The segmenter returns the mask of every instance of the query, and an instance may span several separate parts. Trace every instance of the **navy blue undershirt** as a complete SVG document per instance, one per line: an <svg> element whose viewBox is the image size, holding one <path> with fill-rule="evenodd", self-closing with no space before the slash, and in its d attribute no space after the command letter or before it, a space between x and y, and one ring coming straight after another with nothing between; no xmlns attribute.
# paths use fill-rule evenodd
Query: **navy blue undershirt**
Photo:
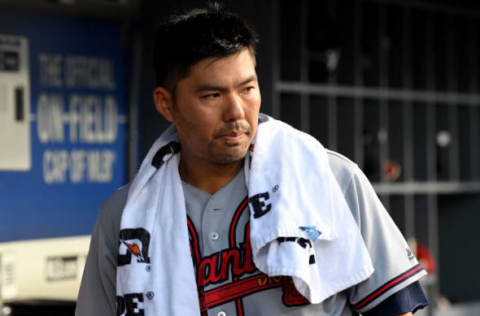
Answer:
<svg viewBox="0 0 480 316"><path fill-rule="evenodd" d="M414 313L414 312L427 306L429 303L418 281L411 284L405 288L394 294L372 309L361 314L367 316L391 316L398 315L410 312Z"/></svg>

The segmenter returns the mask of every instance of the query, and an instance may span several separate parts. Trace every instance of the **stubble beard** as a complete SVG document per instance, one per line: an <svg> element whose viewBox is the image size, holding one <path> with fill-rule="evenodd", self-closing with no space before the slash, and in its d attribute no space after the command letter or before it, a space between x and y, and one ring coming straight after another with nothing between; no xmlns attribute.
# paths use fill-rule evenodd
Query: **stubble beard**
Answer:
<svg viewBox="0 0 480 316"><path fill-rule="evenodd" d="M252 138L252 128L248 122L244 121L234 121L236 122L229 123L225 125L217 131L214 135L215 138L224 134L232 130L241 131L245 133L248 139L244 142L232 144L220 144L220 148L216 148L212 146L209 151L210 159L213 162L220 165L228 165L237 163L245 158Z"/></svg>
<svg viewBox="0 0 480 316"><path fill-rule="evenodd" d="M221 151L217 150L211 150L209 154L210 155L210 159L213 163L224 166L229 165L235 164L239 162L243 161L247 153L249 144L239 144L237 145L223 145L228 147L225 151L225 149ZM234 148L239 147L241 148Z"/></svg>

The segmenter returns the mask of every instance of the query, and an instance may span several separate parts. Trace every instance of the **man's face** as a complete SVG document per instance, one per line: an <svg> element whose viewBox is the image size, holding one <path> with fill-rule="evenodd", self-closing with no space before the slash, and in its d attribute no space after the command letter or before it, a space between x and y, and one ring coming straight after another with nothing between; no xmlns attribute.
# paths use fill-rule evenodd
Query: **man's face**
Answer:
<svg viewBox="0 0 480 316"><path fill-rule="evenodd" d="M172 101L171 118L167 118L176 124L182 146L182 158L194 163L221 164L231 164L242 160L246 154L250 143L257 130L258 120L261 98L255 68L254 60L251 53L247 48L237 53L228 57L204 59L192 66L188 76L178 82L175 92L176 98Z"/></svg>

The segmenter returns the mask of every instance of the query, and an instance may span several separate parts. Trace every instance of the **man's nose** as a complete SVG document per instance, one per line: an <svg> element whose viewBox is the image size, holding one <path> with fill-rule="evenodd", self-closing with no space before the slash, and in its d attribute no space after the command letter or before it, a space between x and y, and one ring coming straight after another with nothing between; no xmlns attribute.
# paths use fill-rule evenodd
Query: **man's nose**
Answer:
<svg viewBox="0 0 480 316"><path fill-rule="evenodd" d="M245 118L244 117L245 112L244 114L243 102L239 95L233 94L229 94L225 100L224 121L228 122L230 121L234 121Z"/></svg>

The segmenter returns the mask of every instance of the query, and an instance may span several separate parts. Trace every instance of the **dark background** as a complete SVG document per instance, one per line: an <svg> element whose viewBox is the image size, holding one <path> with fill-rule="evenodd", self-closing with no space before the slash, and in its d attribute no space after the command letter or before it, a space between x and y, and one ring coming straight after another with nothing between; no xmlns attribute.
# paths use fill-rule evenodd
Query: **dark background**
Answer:
<svg viewBox="0 0 480 316"><path fill-rule="evenodd" d="M480 174L478 166L479 128L473 124L480 121L480 112L478 103L480 62L480 3L476 1L393 1L346 1L303 1L246 0L242 1L224 1L228 9L246 17L256 28L261 39L257 52L257 66L262 92L262 111L275 116L298 128L305 129L328 147L338 151L357 162L374 184L392 216L407 237L412 237L429 248L437 264L437 269L427 286L434 297L440 293L454 303L480 301L480 274L477 267L480 260L477 226L480 221ZM98 19L116 20L122 25L125 46L131 51L132 63L129 97L130 111L138 113L137 119L131 121L129 153L131 175L167 123L154 109L151 95L154 87L153 58L153 35L157 25L170 13L203 5L205 1L125 1L80 1L70 6L54 1L0 1L0 8L14 6L29 12L46 12L77 18L86 16ZM368 94L360 97L350 90L330 93L317 91L326 87L360 87ZM403 168L401 174L392 181L384 168L386 162L395 162ZM445 147L439 145L436 137L440 131L447 131L451 137L451 143ZM329 66L327 55L333 52L339 58L336 67ZM381 97L383 91L398 93L401 97ZM406 150L412 151L413 164L408 165ZM411 91L421 93L409 99L405 97ZM294 90L293 83L305 90ZM388 135L387 139L381 138L382 132Z"/></svg>

